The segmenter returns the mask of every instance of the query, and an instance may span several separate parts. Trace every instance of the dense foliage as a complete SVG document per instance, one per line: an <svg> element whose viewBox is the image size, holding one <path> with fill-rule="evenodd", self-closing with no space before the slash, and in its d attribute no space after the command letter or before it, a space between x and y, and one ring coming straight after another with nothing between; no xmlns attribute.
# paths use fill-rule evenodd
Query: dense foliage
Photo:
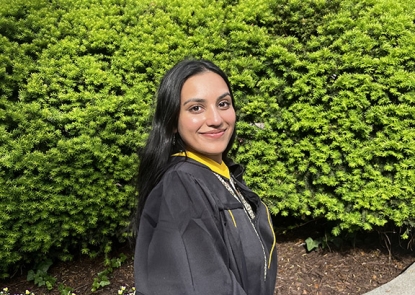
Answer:
<svg viewBox="0 0 415 295"><path fill-rule="evenodd" d="M337 221L333 231L336 235L342 230L371 229L384 226L389 221L405 229L402 236L406 238L414 225L415 143L415 35L414 14L415 4L407 2L383 1L343 1L338 11L325 15L314 34L278 38L265 51L267 72L257 83L259 95L244 106L241 113L254 115L256 122L264 122L264 128L247 127L246 138L253 135L250 145L240 147L238 155L248 163L251 185L258 184L258 190L269 199L273 213L318 216Z"/></svg>
<svg viewBox="0 0 415 295"><path fill-rule="evenodd" d="M67 259L79 252L92 254L99 250L109 250L112 240L125 236L135 201L134 178L139 164L136 153L146 138L154 92L163 73L177 61L189 57L212 59L228 73L233 84L239 109L238 140L233 152L235 159L246 166L246 180L265 200L274 214L321 217L335 221L334 234L343 230L370 229L391 222L408 230L414 226L415 148L415 2L408 0L321 0L317 1L281 0L210 1L206 0L53 0L0 0L0 203L0 277L9 275L11 268L22 262L39 262L45 255Z"/></svg>

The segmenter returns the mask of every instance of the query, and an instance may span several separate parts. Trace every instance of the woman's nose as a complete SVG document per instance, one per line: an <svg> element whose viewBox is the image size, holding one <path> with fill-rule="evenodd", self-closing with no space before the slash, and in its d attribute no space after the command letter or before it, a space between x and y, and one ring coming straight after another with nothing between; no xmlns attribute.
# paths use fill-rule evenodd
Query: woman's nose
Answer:
<svg viewBox="0 0 415 295"><path fill-rule="evenodd" d="M211 109L210 107L206 113L206 124L209 126L216 126L221 125L223 120L219 111L216 107L212 107Z"/></svg>

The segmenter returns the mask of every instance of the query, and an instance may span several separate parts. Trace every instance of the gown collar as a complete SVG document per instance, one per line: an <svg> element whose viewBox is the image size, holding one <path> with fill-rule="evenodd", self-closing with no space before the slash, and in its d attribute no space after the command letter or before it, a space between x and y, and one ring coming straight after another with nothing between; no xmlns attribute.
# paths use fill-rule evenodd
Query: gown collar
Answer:
<svg viewBox="0 0 415 295"><path fill-rule="evenodd" d="M212 171L226 178L226 179L230 179L230 172L228 167L223 160L220 164L213 160L207 157L197 153L189 151L184 151L186 152L180 152L172 155L175 156L182 156L190 158L208 167Z"/></svg>

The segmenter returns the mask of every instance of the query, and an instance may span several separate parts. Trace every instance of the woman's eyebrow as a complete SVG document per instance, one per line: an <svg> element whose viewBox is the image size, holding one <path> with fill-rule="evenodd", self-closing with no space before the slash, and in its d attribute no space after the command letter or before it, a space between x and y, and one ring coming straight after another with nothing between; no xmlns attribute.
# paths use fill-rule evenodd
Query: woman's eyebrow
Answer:
<svg viewBox="0 0 415 295"><path fill-rule="evenodd" d="M184 106L189 103L192 102L202 103L206 101L205 99L201 98L191 98L189 99L183 103L183 107ZM230 96L230 93L228 92L226 92L224 93L217 98L217 100L218 100L222 99L227 96Z"/></svg>
<svg viewBox="0 0 415 295"><path fill-rule="evenodd" d="M231 93L227 92L223 94L218 97L217 100L223 99L224 97L229 96L231 95L229 94Z"/></svg>
<svg viewBox="0 0 415 295"><path fill-rule="evenodd" d="M201 103L205 102L205 99L199 98L192 98L188 100L183 103L183 107L184 106L189 103L192 102L196 102Z"/></svg>

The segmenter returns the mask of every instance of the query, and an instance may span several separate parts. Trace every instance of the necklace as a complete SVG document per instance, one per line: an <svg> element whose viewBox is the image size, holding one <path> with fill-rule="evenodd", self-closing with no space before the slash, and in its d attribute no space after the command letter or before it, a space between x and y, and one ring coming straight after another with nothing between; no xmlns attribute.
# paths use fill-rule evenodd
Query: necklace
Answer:
<svg viewBox="0 0 415 295"><path fill-rule="evenodd" d="M251 219L255 219L255 214L251 206L246 200L239 190L235 185L234 181L232 177L230 179L230 184L227 182L220 176L218 174L214 173L216 176L230 193L233 196L240 202L242 203L247 214Z"/></svg>

